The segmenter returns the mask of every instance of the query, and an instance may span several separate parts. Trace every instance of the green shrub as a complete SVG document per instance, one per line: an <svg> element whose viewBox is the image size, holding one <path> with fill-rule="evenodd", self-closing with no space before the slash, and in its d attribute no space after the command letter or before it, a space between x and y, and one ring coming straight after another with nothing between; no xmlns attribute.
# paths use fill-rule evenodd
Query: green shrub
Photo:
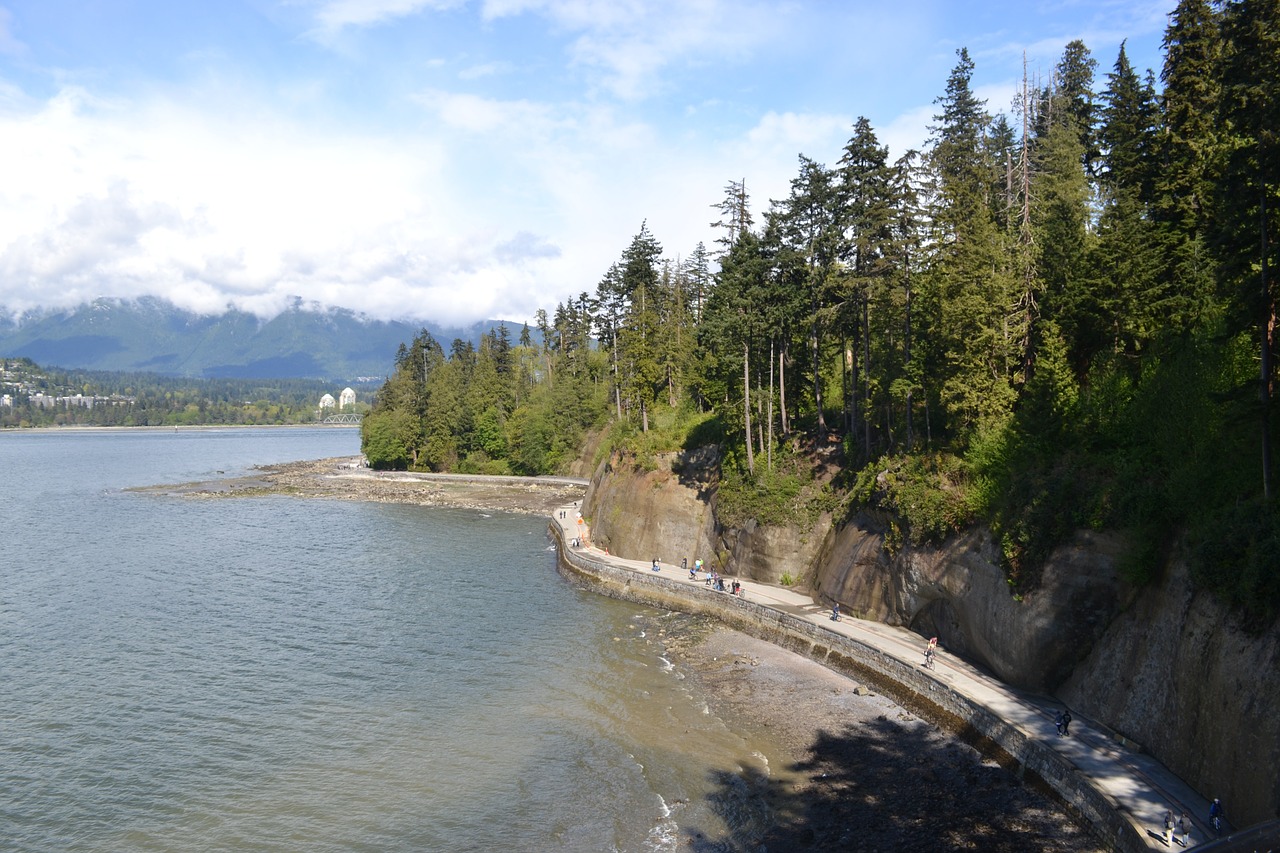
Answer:
<svg viewBox="0 0 1280 853"><path fill-rule="evenodd" d="M959 458L951 454L929 453L909 456L884 457L858 471L841 519L847 519L853 510L860 508L882 510L905 522L897 531L913 544L936 544L975 521L972 490L966 467Z"/></svg>

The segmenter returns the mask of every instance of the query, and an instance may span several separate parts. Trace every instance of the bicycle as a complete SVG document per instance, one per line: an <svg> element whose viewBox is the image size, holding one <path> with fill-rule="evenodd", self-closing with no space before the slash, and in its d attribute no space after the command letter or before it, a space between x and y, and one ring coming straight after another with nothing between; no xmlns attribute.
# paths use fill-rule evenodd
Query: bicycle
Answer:
<svg viewBox="0 0 1280 853"><path fill-rule="evenodd" d="M935 653L931 648L925 652L924 667L930 670L935 670Z"/></svg>

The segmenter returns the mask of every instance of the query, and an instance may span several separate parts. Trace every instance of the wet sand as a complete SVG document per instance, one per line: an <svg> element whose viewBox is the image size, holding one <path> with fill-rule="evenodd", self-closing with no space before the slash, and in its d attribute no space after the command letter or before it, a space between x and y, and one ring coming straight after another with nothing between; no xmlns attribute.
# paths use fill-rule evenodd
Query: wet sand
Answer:
<svg viewBox="0 0 1280 853"><path fill-rule="evenodd" d="M708 621L704 628L668 638L668 656L704 689L714 712L749 739L763 744L771 765L770 779L756 782L767 787L774 821L763 837L719 839L695 836L685 839L686 849L698 851L952 851L1101 851L1105 849L1085 825L1048 794L1022 783L1015 775L958 739L856 682L796 654Z"/></svg>

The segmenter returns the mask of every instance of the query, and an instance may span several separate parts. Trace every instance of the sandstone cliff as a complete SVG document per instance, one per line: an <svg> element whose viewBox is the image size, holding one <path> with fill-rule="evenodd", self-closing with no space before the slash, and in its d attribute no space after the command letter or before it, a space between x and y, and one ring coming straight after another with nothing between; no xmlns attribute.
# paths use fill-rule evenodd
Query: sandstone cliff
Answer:
<svg viewBox="0 0 1280 853"><path fill-rule="evenodd" d="M622 556L674 563L699 557L722 573L774 583L787 573L824 605L835 599L850 614L909 627L926 636L938 636L945 648L985 667L1010 684L1047 693L1141 745L1207 797L1222 797L1235 824L1245 825L1280 815L1280 627L1260 636L1247 635L1211 596L1193 591L1182 565L1171 565L1162 583L1134 590L1116 572L1124 539L1085 531L1051 555L1037 590L1019 598L1010 592L989 533L970 531L936 548L886 548L884 520L863 513L837 529L826 516L813 528L749 526L726 530L715 514L714 456L706 452L665 458L653 471L618 469L606 462L597 469L583 504L597 543Z"/></svg>

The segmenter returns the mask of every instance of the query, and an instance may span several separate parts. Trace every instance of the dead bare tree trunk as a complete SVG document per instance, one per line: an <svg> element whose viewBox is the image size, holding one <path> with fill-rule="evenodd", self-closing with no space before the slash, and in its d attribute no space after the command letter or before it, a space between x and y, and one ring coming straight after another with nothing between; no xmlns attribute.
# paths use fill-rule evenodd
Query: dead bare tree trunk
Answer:
<svg viewBox="0 0 1280 853"><path fill-rule="evenodd" d="M752 443L752 430L750 406L749 369L749 345L744 341L744 433L749 473L754 474L754 459Z"/></svg>
<svg viewBox="0 0 1280 853"><path fill-rule="evenodd" d="M772 472L772 448L774 441L773 403L774 391L774 361L775 339L771 337L770 360L769 395L768 404L768 420L767 469Z"/></svg>
<svg viewBox="0 0 1280 853"><path fill-rule="evenodd" d="M783 346L778 353L779 391L780 421L782 432L784 436L790 434L790 428L785 399L785 355L788 349L788 345L784 342Z"/></svg>

